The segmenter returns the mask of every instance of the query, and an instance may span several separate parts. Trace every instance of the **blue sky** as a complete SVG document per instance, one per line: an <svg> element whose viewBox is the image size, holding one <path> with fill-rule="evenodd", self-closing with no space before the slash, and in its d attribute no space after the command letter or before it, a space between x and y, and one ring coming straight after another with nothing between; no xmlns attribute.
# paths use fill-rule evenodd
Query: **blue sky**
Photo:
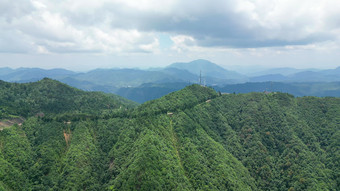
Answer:
<svg viewBox="0 0 340 191"><path fill-rule="evenodd" d="M340 0L275 0L188 0L184 1L176 0L95 0L0 0L0 67L25 67L64 68L80 71L90 70L95 68L134 67L144 68L165 66L175 62L183 62L199 59L208 59L226 68L269 67L322 68L334 68L340 65Z"/></svg>

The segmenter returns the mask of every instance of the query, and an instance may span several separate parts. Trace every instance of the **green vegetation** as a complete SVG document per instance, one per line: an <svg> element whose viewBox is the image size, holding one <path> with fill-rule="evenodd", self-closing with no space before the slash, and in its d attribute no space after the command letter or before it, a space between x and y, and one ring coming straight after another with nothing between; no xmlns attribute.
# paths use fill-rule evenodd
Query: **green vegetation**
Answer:
<svg viewBox="0 0 340 191"><path fill-rule="evenodd" d="M133 107L137 105L133 102L111 94L106 94L98 92L85 92L71 87L51 79L46 78L38 82L22 84L16 83L11 83L0 81L0 120L17 116L27 117L44 113L44 115L49 114L55 114L67 112L76 113L100 114L101 112L114 110L115 109Z"/></svg>
<svg viewBox="0 0 340 191"><path fill-rule="evenodd" d="M14 95L21 99L22 105L17 105L16 111L10 100L6 104L6 114L25 116L27 120L21 125L15 125L0 131L0 190L291 190L339 190L340 182L340 98L295 97L288 94L278 93L257 93L220 95L210 88L192 85L156 100L150 101L135 108L132 103L103 94L87 93L74 89L66 91L69 87L54 81L47 79L37 83L33 89L46 90L51 88L42 88L46 83L59 84L52 91L60 93L54 97L45 97L45 93L31 97L27 87L33 84L20 85L4 83L11 89L18 87ZM46 107L38 101L29 102L32 99L37 100L45 99L47 103L55 104L55 107ZM40 117L34 116L36 111L44 112L48 116ZM9 90L2 89L2 97ZM109 104L113 106L111 110L104 106ZM60 106L65 100L64 108ZM121 107L134 109L118 109Z"/></svg>

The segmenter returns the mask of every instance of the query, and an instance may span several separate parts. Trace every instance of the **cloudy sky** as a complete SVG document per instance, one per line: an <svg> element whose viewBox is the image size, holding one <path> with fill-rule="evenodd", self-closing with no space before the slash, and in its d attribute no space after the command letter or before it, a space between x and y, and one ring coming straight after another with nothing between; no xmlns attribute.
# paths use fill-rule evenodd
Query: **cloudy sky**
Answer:
<svg viewBox="0 0 340 191"><path fill-rule="evenodd" d="M340 65L340 0L334 0L184 0L54 0L0 0L0 67L25 67L64 68L81 71L97 68L132 67L161 67L179 61L183 62L198 59L207 59L227 68L260 66L265 67L334 68Z"/></svg>

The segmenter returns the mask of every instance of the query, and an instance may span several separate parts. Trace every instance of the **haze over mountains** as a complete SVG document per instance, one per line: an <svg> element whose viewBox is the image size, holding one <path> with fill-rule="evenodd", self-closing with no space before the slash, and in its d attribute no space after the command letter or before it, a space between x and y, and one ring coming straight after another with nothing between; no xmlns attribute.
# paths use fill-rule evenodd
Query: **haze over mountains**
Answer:
<svg viewBox="0 0 340 191"><path fill-rule="evenodd" d="M261 72L248 73L247 75L226 69L207 60L202 59L186 63L174 63L164 68L144 70L140 69L98 69L83 73L75 72L63 69L56 69L48 70L36 68L22 68L16 69L4 68L0 68L0 80L11 82L34 82L46 77L58 80L67 84L83 90L92 91L101 91L109 93L116 93L125 97L141 103L145 101L160 97L168 93L182 88L189 84L198 83L201 75L201 83L210 86L214 86L216 90L241 93L240 87L245 86L249 86L253 83L258 84L253 87L263 87L261 88L248 88L252 91L284 91L299 96L311 95L320 96L340 96L340 90L339 83L334 82L340 82L340 68L324 70L310 69L276 68L265 70ZM276 89L271 89L273 86L264 82L275 82Z"/></svg>

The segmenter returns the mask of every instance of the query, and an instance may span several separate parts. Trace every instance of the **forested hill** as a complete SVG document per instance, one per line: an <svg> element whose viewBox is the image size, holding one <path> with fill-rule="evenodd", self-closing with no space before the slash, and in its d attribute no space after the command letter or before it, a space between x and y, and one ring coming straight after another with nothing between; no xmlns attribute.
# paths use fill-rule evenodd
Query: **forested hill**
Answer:
<svg viewBox="0 0 340 191"><path fill-rule="evenodd" d="M29 117L38 113L51 114L55 114L67 112L76 113L82 112L94 114L105 109L109 110L121 108L133 107L137 105L133 102L116 95L97 92L88 92L82 91L59 82L55 80L45 78L37 82L29 83L11 83L0 81L0 119L13 116Z"/></svg>
<svg viewBox="0 0 340 191"><path fill-rule="evenodd" d="M0 131L0 190L291 190L339 190L340 132L340 98L295 97L288 94L276 93L258 93L221 95L209 88L193 85L159 99L147 102L133 110L129 110L121 115L107 115L101 118L71 121L67 123L31 116L21 126L15 125Z"/></svg>

